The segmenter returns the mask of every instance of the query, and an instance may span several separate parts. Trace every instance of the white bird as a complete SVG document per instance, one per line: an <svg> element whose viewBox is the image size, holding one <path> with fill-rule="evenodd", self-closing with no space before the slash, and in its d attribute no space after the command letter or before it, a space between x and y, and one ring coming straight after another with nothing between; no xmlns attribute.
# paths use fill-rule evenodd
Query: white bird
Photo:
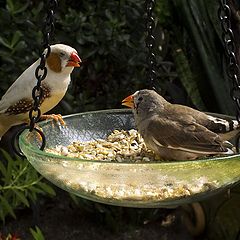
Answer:
<svg viewBox="0 0 240 240"><path fill-rule="evenodd" d="M69 46L62 44L56 44L51 46L51 52L46 60L47 76L41 83L43 90L43 97L40 105L40 109L42 114L46 113L58 104L64 96L71 80L70 75L74 68L75 67L80 67L81 60L76 50ZM29 120L29 111L32 107L33 103L32 94L32 89L36 86L37 80L35 76L35 70L41 61L39 59L35 62L21 74L5 93L0 101L0 139L7 131L12 126L28 122Z"/></svg>
<svg viewBox="0 0 240 240"><path fill-rule="evenodd" d="M172 104L168 102L161 96L154 91L144 89L146 90L140 90L122 100L122 105L124 105L132 108L133 110L136 126L143 138L148 148L152 150L163 159L174 160L182 160L195 159L202 156L228 154L234 154L233 145L228 141L240 132L240 126L238 121L228 118L224 119L212 116L186 106L176 104Z"/></svg>

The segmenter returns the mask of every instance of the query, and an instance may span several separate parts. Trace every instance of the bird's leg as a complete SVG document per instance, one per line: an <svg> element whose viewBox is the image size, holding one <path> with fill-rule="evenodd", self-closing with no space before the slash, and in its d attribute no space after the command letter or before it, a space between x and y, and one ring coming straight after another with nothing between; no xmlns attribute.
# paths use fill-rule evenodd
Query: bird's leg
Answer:
<svg viewBox="0 0 240 240"><path fill-rule="evenodd" d="M65 121L63 119L61 114L52 114L48 115L42 115L40 119L41 120L46 120L51 119L55 120L55 121L60 123L61 125L65 125Z"/></svg>
<svg viewBox="0 0 240 240"><path fill-rule="evenodd" d="M65 125L65 123L61 115L62 114L51 114L49 115L42 115L40 118L40 120L45 120L52 119L57 122L58 122L62 125ZM37 139L40 141L42 141L42 139L41 135L37 132ZM35 123L35 127L40 130L42 131L42 128L40 127L36 124ZM29 126L30 124L30 120L26 121L28 124Z"/></svg>

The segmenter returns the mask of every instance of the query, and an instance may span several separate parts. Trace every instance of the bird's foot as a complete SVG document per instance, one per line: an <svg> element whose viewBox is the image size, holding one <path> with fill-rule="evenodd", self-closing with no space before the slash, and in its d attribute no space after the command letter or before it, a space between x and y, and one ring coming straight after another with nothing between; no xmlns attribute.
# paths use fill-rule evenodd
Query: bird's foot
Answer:
<svg viewBox="0 0 240 240"><path fill-rule="evenodd" d="M54 121L58 122L62 125L65 125L65 121L63 119L61 114L52 114L48 115L42 115L40 119L43 120L53 119Z"/></svg>

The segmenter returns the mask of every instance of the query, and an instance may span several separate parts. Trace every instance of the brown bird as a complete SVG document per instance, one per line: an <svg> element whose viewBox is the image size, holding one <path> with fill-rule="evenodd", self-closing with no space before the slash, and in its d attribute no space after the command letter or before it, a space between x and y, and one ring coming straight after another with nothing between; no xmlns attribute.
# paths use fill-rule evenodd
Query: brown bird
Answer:
<svg viewBox="0 0 240 240"><path fill-rule="evenodd" d="M70 80L70 75L74 68L80 66L81 60L76 50L69 46L62 44L56 44L51 46L51 52L46 61L47 74L46 78L42 81L41 85L43 89L43 97L40 105L41 113L43 114L47 112L57 105L64 96L66 92L71 79ZM33 107L32 91L34 86L36 86L37 80L35 76L35 71L41 60L39 59L35 62L20 75L3 96L0 102L0 139L8 129L12 126L28 122L29 117L28 112ZM53 118L57 117L56 114Z"/></svg>
<svg viewBox="0 0 240 240"><path fill-rule="evenodd" d="M161 96L154 91L144 89L146 90L140 90L122 100L122 105L124 105L132 108L133 110L136 126L143 138L148 148L152 150L163 159L174 160L184 160L195 159L202 156L225 154L232 154L234 153L232 144L228 141L238 133L240 129L238 121L228 118L224 119L212 116L186 106L169 103Z"/></svg>

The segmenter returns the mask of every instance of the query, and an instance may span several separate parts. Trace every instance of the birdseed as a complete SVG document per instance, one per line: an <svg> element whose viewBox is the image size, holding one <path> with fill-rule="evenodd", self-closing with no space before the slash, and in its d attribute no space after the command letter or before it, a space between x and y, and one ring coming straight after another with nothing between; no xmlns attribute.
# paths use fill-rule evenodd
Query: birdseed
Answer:
<svg viewBox="0 0 240 240"><path fill-rule="evenodd" d="M63 161L50 162L38 167L39 171L47 178L66 190L81 196L84 196L91 199L107 203L131 206L157 206L158 202L189 197L196 194L213 190L220 186L219 182L204 176L204 173L195 172L194 177L188 178L188 174L184 174L183 179L175 176L179 174L179 169L168 171L155 168L155 164L141 164L140 167L138 163L145 163L155 161L159 161L153 153L147 149L142 138L136 130L133 129L128 131L120 130L115 130L105 139L84 142L76 141L68 146L57 146L56 148L46 150L49 152L60 155L88 160L98 160L94 163L86 161ZM110 161L115 162L112 164L102 164L99 160L104 161ZM121 164L122 162L137 163L127 165Z"/></svg>
<svg viewBox="0 0 240 240"><path fill-rule="evenodd" d="M68 157L78 158L82 159L91 160L96 160L116 162L150 162L160 160L151 150L147 149L143 139L140 135L135 129L132 129L128 131L122 130L115 130L105 139L99 139L91 141L76 141L71 144L67 146L63 146L59 145L52 149L46 149L47 152Z"/></svg>

